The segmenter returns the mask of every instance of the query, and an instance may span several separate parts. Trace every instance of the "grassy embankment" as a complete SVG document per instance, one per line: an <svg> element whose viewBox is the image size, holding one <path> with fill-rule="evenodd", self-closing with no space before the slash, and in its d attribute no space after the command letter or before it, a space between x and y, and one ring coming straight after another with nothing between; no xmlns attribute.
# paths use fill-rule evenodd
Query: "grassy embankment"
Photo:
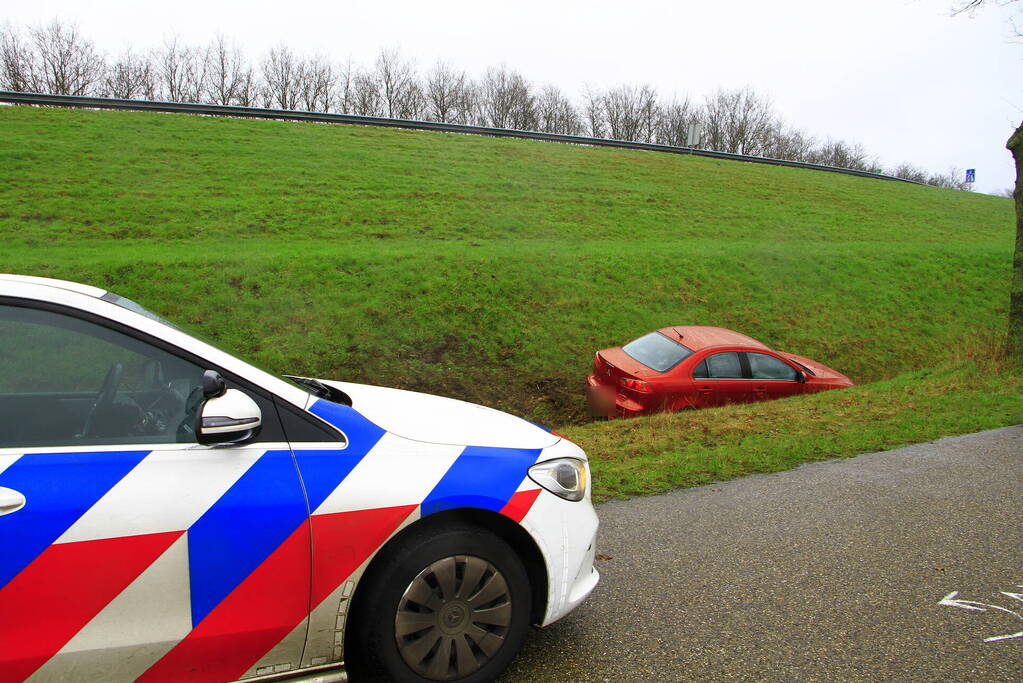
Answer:
<svg viewBox="0 0 1023 683"><path fill-rule="evenodd" d="M644 493L1023 421L1023 380L1000 365L995 348L1005 320L1013 228L1011 200L831 174L658 154L407 131L151 114L1 107L0 112L0 270L72 279L109 287L271 370L400 386L475 400L553 425L585 446L593 459L598 498ZM746 332L773 346L821 360L847 373L863 386L814 397L622 423L586 424L581 388L595 349L619 344L665 324L716 324Z"/></svg>

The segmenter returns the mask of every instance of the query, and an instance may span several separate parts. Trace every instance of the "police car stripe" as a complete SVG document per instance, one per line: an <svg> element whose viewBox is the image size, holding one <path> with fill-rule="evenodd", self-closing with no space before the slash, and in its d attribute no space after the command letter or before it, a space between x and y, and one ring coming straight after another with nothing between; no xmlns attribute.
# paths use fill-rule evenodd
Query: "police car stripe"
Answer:
<svg viewBox="0 0 1023 683"><path fill-rule="evenodd" d="M414 442L386 433L373 449L319 505L311 507L315 515L413 504L418 505L433 488L462 452L463 447Z"/></svg>
<svg viewBox="0 0 1023 683"><path fill-rule="evenodd" d="M316 510L322 503L349 475L363 459L366 451L354 448L350 450L298 450L294 452L308 500L309 510Z"/></svg>
<svg viewBox="0 0 1023 683"><path fill-rule="evenodd" d="M44 551L146 456L149 451L104 451L106 452L46 453L24 455L0 473L0 486L20 492L26 499L26 505L15 514L0 516L0 538L4 538L4 547L0 557L0 588L8 583Z"/></svg>
<svg viewBox="0 0 1023 683"><path fill-rule="evenodd" d="M48 681L75 681L80 679L83 671L101 671L105 683L127 683L134 680L148 669L188 634L192 627L190 611L187 563L187 539L183 534L132 583L106 606L53 657L29 678L29 683ZM116 638L118 647L110 647L112 638ZM130 649L130 656L125 656L126 648Z"/></svg>
<svg viewBox="0 0 1023 683"><path fill-rule="evenodd" d="M304 591L287 589L308 580L310 568L308 527L303 523L257 568L164 657L139 678L138 682L177 681L186 680L199 683L236 680L290 632L293 626L304 619L309 610L308 596ZM195 663L203 663L205 668L197 669Z"/></svg>
<svg viewBox="0 0 1023 683"><path fill-rule="evenodd" d="M422 515L426 516L447 509L466 507L482 508L497 511L501 510L527 476L527 471L541 453L541 449L511 449L472 446L465 449L422 503ZM481 493L465 493L469 491Z"/></svg>
<svg viewBox="0 0 1023 683"><path fill-rule="evenodd" d="M16 454L14 455L0 455L0 475L11 465L18 459L21 457L21 454Z"/></svg>
<svg viewBox="0 0 1023 683"><path fill-rule="evenodd" d="M191 598L193 625L198 624L287 538L307 519L307 508L298 485L297 474L291 452L287 450L266 451L239 479L188 531Z"/></svg>
<svg viewBox="0 0 1023 683"><path fill-rule="evenodd" d="M153 451L101 498L55 542L60 543L189 529L263 454L256 448L244 448L231 451L196 451L169 443L167 449ZM171 487L167 482L179 482Z"/></svg>
<svg viewBox="0 0 1023 683"><path fill-rule="evenodd" d="M0 591L0 661L5 662L0 681L17 681L26 678L58 651L117 595L131 583L180 536L181 532L165 533L51 546L30 565Z"/></svg>
<svg viewBox="0 0 1023 683"><path fill-rule="evenodd" d="M500 512L517 523L522 521L531 508L537 497L538 497L542 489L536 488L534 489L517 491L503 507Z"/></svg>
<svg viewBox="0 0 1023 683"><path fill-rule="evenodd" d="M415 504L378 509L353 511L313 516L312 521L313 545L314 550L313 567L312 605L316 606L328 596L386 540L417 507Z"/></svg>
<svg viewBox="0 0 1023 683"><path fill-rule="evenodd" d="M363 455L371 449L386 432L380 427L363 416L351 407L324 400L319 400L309 407L310 412L324 420L343 432L348 440L348 447Z"/></svg>

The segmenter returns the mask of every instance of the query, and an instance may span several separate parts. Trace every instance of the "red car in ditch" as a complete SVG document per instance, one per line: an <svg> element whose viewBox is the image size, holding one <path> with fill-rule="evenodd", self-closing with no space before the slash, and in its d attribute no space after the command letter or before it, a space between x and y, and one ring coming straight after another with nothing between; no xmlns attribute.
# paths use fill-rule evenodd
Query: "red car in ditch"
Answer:
<svg viewBox="0 0 1023 683"><path fill-rule="evenodd" d="M588 376L587 396L591 411L595 416L628 417L658 412L711 407L737 403L747 403L852 386L853 382L846 376L820 363L792 354L773 350L751 337L723 328L707 326L673 326L654 331L621 347L603 349L595 354L593 373Z"/></svg>

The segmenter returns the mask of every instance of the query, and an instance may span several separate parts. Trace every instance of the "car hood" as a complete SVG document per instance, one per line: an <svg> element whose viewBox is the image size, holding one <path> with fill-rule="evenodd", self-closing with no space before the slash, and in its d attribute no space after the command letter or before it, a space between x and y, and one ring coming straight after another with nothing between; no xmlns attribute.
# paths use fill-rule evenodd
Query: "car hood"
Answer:
<svg viewBox="0 0 1023 683"><path fill-rule="evenodd" d="M853 383L847 376L816 361L793 354L779 351L779 355L796 362L811 370L814 374L811 380L815 378L823 380L837 380L847 382L852 386Z"/></svg>
<svg viewBox="0 0 1023 683"><path fill-rule="evenodd" d="M329 380L318 380L346 393L352 400L352 407L365 417L387 431L408 439L433 443L472 446L535 449L550 447L559 441L560 437L528 421L501 411L455 399L398 389Z"/></svg>

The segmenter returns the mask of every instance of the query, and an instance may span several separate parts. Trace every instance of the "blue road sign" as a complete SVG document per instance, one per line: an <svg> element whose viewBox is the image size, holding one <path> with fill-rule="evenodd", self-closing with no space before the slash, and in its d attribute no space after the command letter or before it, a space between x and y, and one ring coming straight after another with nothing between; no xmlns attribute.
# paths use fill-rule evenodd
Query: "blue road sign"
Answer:
<svg viewBox="0 0 1023 683"><path fill-rule="evenodd" d="M975 169L966 169L965 174L965 183L975 183Z"/></svg>

